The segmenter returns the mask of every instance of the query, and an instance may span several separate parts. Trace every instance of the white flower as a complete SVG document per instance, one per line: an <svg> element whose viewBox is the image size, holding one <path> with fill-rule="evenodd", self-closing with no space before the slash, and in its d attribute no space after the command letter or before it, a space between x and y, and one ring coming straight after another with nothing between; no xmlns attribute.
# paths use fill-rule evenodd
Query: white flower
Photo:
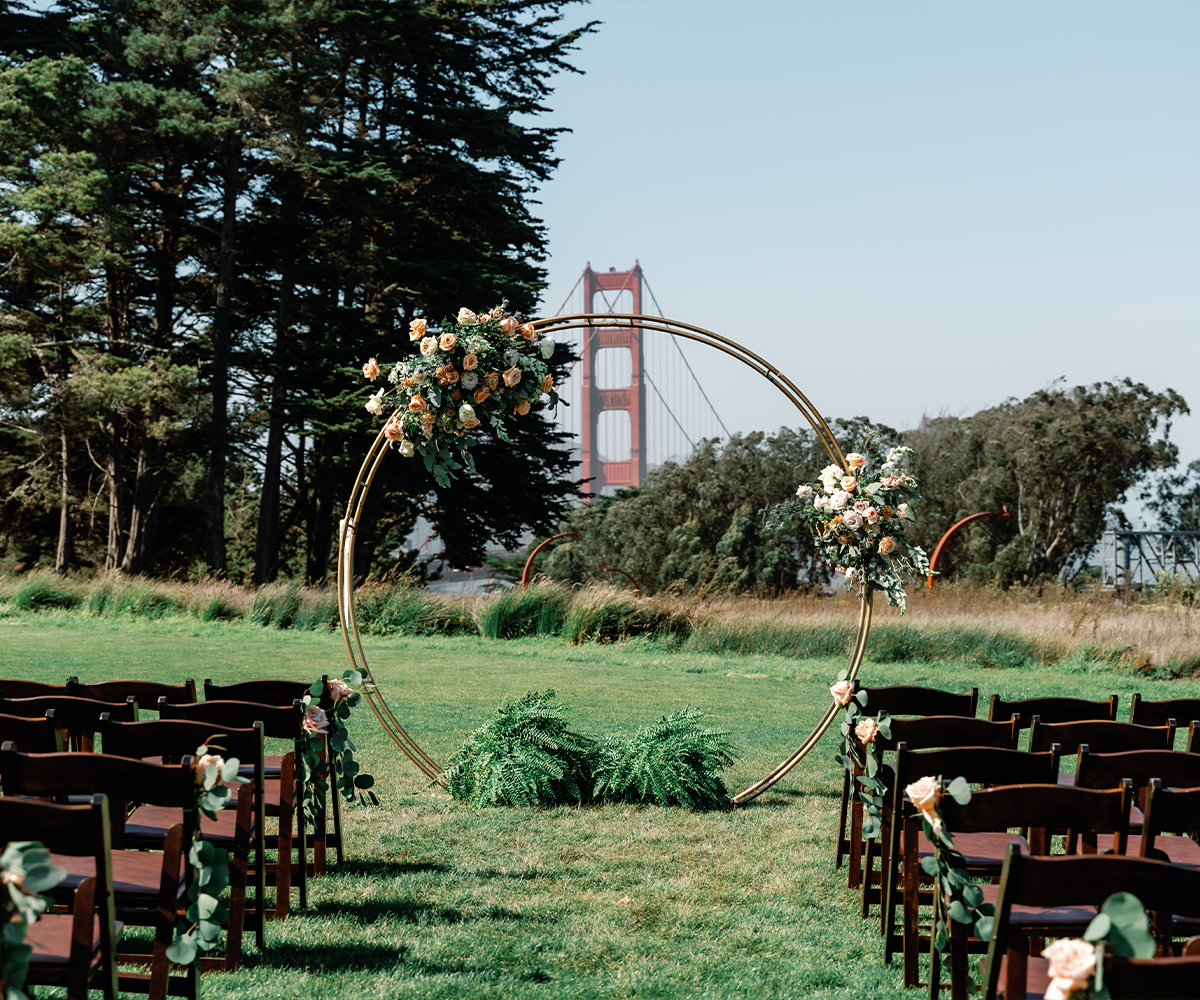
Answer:
<svg viewBox="0 0 1200 1000"><path fill-rule="evenodd" d="M818 477L822 484L826 493L833 493L837 490L844 473L840 466L830 465L824 468Z"/></svg>
<svg viewBox="0 0 1200 1000"><path fill-rule="evenodd" d="M843 525L848 529L852 531L856 531L862 528L864 522L862 515L854 511L849 511L843 517Z"/></svg>
<svg viewBox="0 0 1200 1000"><path fill-rule="evenodd" d="M796 491L796 496L802 499L807 499L812 495L813 491L812 487L807 484L801 484Z"/></svg>
<svg viewBox="0 0 1200 1000"><path fill-rule="evenodd" d="M374 415L379 415L382 411L382 398L385 390L381 389L370 396L366 402L365 407L368 412Z"/></svg>
<svg viewBox="0 0 1200 1000"><path fill-rule="evenodd" d="M503 356L505 364L511 367L516 364L520 356L518 349L510 348L504 352Z"/></svg>
<svg viewBox="0 0 1200 1000"><path fill-rule="evenodd" d="M866 511L870 506L869 502L860 500L855 502L853 505L853 509L860 514L865 514Z"/></svg>
<svg viewBox="0 0 1200 1000"><path fill-rule="evenodd" d="M414 444L411 440L405 439L399 444L399 450L401 455L406 458L412 458L415 452L415 448Z"/></svg>
<svg viewBox="0 0 1200 1000"><path fill-rule="evenodd" d="M862 515L868 524L874 524L878 522L879 518L879 512L875 507L868 505Z"/></svg>
<svg viewBox="0 0 1200 1000"><path fill-rule="evenodd" d="M471 325L478 323L478 318L474 312L464 307L460 309L457 318L458 325Z"/></svg>
<svg viewBox="0 0 1200 1000"><path fill-rule="evenodd" d="M458 413L458 417L459 421L464 423L476 419L476 415L474 409L470 404L465 403L460 406Z"/></svg>
<svg viewBox="0 0 1200 1000"><path fill-rule="evenodd" d="M427 358L431 357L436 353L438 346L437 338L430 336L421 340L420 345L420 350L422 355Z"/></svg>
<svg viewBox="0 0 1200 1000"><path fill-rule="evenodd" d="M539 346L542 358L548 360L552 357L556 346L554 339L550 337L546 337L540 341Z"/></svg>
<svg viewBox="0 0 1200 1000"><path fill-rule="evenodd" d="M897 516L901 519L907 519L909 512L909 503L901 503L896 510Z"/></svg>
<svg viewBox="0 0 1200 1000"><path fill-rule="evenodd" d="M479 383L479 376L477 372L473 371L466 371L461 378L461 384L464 389L471 390L475 389Z"/></svg>
<svg viewBox="0 0 1200 1000"><path fill-rule="evenodd" d="M828 501L830 509L839 511L844 509L849 503L851 498L850 494L842 490L838 490L832 494Z"/></svg>
<svg viewBox="0 0 1200 1000"><path fill-rule="evenodd" d="M813 502L814 509L819 512L824 512L829 510L829 498L825 496L818 496Z"/></svg>

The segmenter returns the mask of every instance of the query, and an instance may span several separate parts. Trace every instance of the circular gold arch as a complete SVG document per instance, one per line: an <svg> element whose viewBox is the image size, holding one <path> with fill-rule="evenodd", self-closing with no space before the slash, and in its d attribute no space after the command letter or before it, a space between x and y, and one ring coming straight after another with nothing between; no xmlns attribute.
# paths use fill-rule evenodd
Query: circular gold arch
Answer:
<svg viewBox="0 0 1200 1000"><path fill-rule="evenodd" d="M339 552L337 578L339 615L347 652L353 668L363 674L366 700L381 725L405 755L430 779L442 783L442 770L404 729L374 682L363 649L356 621L354 593L354 556L357 528L373 481L389 448L382 429L371 446L356 478L339 531ZM702 328L664 318L632 314L607 314L579 313L533 321L536 329L545 336L580 329L608 329L625 327L657 331L710 346L741 362L768 380L804 415L834 464L845 467L845 458L827 422L792 381L751 351L732 340ZM731 798L739 806L755 798L777 783L814 747L832 723L839 707L833 701L815 728L793 752L764 777ZM856 677L863 658L872 615L871 591L867 589L861 602L856 639L850 653L848 677Z"/></svg>

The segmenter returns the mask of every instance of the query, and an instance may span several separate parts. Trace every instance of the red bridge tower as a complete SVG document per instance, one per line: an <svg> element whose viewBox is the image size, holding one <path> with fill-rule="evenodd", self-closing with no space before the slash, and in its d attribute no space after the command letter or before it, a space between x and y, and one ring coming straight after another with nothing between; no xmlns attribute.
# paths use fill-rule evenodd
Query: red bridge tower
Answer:
<svg viewBox="0 0 1200 1000"><path fill-rule="evenodd" d="M646 475L646 441L644 363L641 329L632 328L593 329L585 338L582 356L581 426L582 478L593 480L584 487L597 495L606 487L637 487ZM594 306L594 297L601 291L619 293L628 290L632 297L631 313L642 315L642 271L637 261L631 270L620 272L611 269L606 273L596 273L588 264L582 275L584 312L600 312ZM625 411L629 415L630 433L630 458L625 461L603 461L599 452L597 434L600 413L607 410ZM628 387L598 388L596 374L596 360L600 350L625 347L631 354L631 375Z"/></svg>

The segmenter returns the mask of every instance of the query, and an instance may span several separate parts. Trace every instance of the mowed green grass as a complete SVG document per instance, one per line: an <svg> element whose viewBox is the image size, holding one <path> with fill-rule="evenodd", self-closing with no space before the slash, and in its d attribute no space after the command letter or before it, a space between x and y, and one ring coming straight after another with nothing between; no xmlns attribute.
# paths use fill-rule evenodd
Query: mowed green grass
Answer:
<svg viewBox="0 0 1200 1000"><path fill-rule="evenodd" d="M222 997L897 997L903 994L897 961L885 968L876 923L858 917L858 900L832 862L841 779L832 735L770 792L746 808L711 814L647 807L476 810L453 801L403 758L364 707L350 723L364 766L376 775L380 807L347 809L347 863L312 883L309 911L268 927L265 953L250 947L241 971L203 977L204 994ZM732 792L759 778L801 741L828 705L828 689L841 661L664 653L651 645L569 646L553 640L389 639L370 639L367 653L380 688L409 732L441 763L502 699L552 687L571 708L574 728L597 733L639 727L686 703L704 709L713 725L731 732L742 747L742 760L727 775ZM178 620L117 622L52 612L0 620L0 675L48 680L132 678L218 680L339 675L347 664L340 636ZM872 664L861 672L867 684L913 683L1015 697L1052 693L1097 698L1140 690L1146 698L1200 697L1200 681L1144 682L1108 667L979 670L958 664Z"/></svg>

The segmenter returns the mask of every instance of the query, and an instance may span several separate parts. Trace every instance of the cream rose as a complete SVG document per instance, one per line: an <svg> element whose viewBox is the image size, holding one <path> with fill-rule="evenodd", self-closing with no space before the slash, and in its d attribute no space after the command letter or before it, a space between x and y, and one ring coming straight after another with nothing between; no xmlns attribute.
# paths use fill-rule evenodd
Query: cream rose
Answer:
<svg viewBox="0 0 1200 1000"><path fill-rule="evenodd" d="M807 484L801 484L796 491L796 496L802 499L807 499L812 496L813 491L812 487Z"/></svg>
<svg viewBox="0 0 1200 1000"><path fill-rule="evenodd" d="M302 720L302 729L311 734L323 734L327 731L328 719L323 709L315 705L309 705Z"/></svg>
<svg viewBox="0 0 1200 1000"><path fill-rule="evenodd" d="M829 507L833 510L844 510L850 502L851 498L849 493L840 490L832 494L829 500Z"/></svg>
<svg viewBox="0 0 1200 1000"><path fill-rule="evenodd" d="M368 362L363 365L362 369L364 377L371 381L375 381L380 376L380 369L376 359L373 356Z"/></svg>
<svg viewBox="0 0 1200 1000"><path fill-rule="evenodd" d="M844 706L848 704L854 697L855 689L854 683L849 680L841 680L832 685L829 689L834 701L839 705Z"/></svg>
<svg viewBox="0 0 1200 1000"><path fill-rule="evenodd" d="M556 343L553 338L545 337L539 343L539 349L543 359L548 360L552 357L556 346Z"/></svg>
<svg viewBox="0 0 1200 1000"><path fill-rule="evenodd" d="M500 321L500 329L505 336L512 337L517 333L519 325L516 319L510 315Z"/></svg>
<svg viewBox="0 0 1200 1000"><path fill-rule="evenodd" d="M864 718L855 726L855 734L859 741L865 744L875 742L878 732L878 726L875 720L870 718Z"/></svg>
<svg viewBox="0 0 1200 1000"><path fill-rule="evenodd" d="M330 679L328 682L331 699L336 702L345 700L353 694L353 690L350 685L339 679Z"/></svg>
<svg viewBox="0 0 1200 1000"><path fill-rule="evenodd" d="M415 319L410 322L410 341L418 341L426 336L426 319Z"/></svg>
<svg viewBox="0 0 1200 1000"><path fill-rule="evenodd" d="M400 443L399 451L402 457L409 458L413 457L415 453L415 444L410 440L406 439Z"/></svg>
<svg viewBox="0 0 1200 1000"><path fill-rule="evenodd" d="M470 404L465 403L460 406L458 413L458 418L460 422L465 423L472 421L476 421L476 415L474 409Z"/></svg>
<svg viewBox="0 0 1200 1000"><path fill-rule="evenodd" d="M460 309L457 318L458 325L472 325L478 323L478 318L474 312L464 307Z"/></svg>
<svg viewBox="0 0 1200 1000"><path fill-rule="evenodd" d="M1067 998L1075 990L1083 991L1087 989L1095 972L1095 946L1080 939L1058 939L1041 952L1042 957L1047 958L1049 965L1049 973L1052 978L1051 989L1056 989L1057 995ZM1048 999L1051 995L1049 989L1045 995Z"/></svg>
<svg viewBox="0 0 1200 1000"><path fill-rule="evenodd" d="M909 514L909 507L908 503L901 503L896 509L896 516L902 519L907 519Z"/></svg>
<svg viewBox="0 0 1200 1000"><path fill-rule="evenodd" d="M432 336L428 336L421 340L420 345L420 352L424 357L429 358L433 356L437 350L438 342L436 338Z"/></svg>
<svg viewBox="0 0 1200 1000"><path fill-rule="evenodd" d="M479 377L477 373L473 371L466 371L461 378L461 384L463 388L469 391L473 390L479 385Z"/></svg>
<svg viewBox="0 0 1200 1000"><path fill-rule="evenodd" d="M843 523L845 527L853 531L859 530L863 527L864 521L862 515L855 511L848 511L843 517Z"/></svg>
<svg viewBox="0 0 1200 1000"><path fill-rule="evenodd" d="M853 452L846 455L847 466L850 470L855 471L862 468L866 464L866 460L865 456L859 453Z"/></svg>
<svg viewBox="0 0 1200 1000"><path fill-rule="evenodd" d="M862 515L868 524L874 524L878 522L879 518L879 513L877 509L869 505L868 505L862 513Z"/></svg>
<svg viewBox="0 0 1200 1000"><path fill-rule="evenodd" d="M225 762L222 756L213 754L205 754L195 761L193 766L197 784L204 786L206 780L207 770L210 765L215 765L218 770L217 780L220 780L219 770L223 767Z"/></svg>
<svg viewBox="0 0 1200 1000"><path fill-rule="evenodd" d="M364 405L366 410L373 415L379 415L382 411L382 398L385 390L383 388L370 396Z"/></svg>

